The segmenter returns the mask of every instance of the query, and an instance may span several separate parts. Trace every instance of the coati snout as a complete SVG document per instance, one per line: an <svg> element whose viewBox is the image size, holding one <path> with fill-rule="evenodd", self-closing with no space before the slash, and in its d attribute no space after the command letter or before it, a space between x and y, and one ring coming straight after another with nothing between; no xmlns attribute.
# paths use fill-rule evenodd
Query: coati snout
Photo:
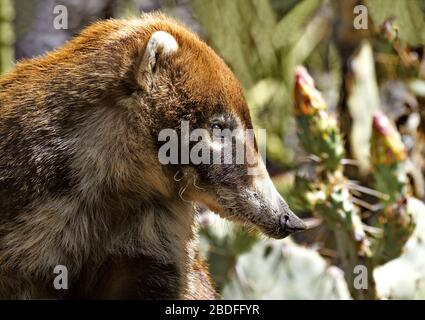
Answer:
<svg viewBox="0 0 425 320"><path fill-rule="evenodd" d="M276 189L265 168L264 162L259 155L255 153L256 161L255 168L250 167L246 164L200 164L190 168L182 171L187 173L188 180L187 185L194 185L183 194L188 194L190 198L203 204L226 219L254 226L272 238L281 239L293 233L306 229L305 225L290 209L285 201ZM212 153L217 152L215 145Z"/></svg>
<svg viewBox="0 0 425 320"><path fill-rule="evenodd" d="M203 127L194 129L190 132L188 122L181 122L184 129L179 132L171 131L169 136L162 131L158 140L167 142L160 145L159 154L160 163L171 166L174 176L174 182L182 186L179 193L183 201L185 196L190 200L202 203L226 219L247 223L258 228L268 235L274 238L283 238L292 233L305 229L305 225L289 208L285 201L275 188L265 167L263 160L259 154L255 139L249 138L255 136L250 128L246 134L245 127L235 115L229 114L225 115L221 114L208 121ZM218 123L217 118L223 119Z"/></svg>

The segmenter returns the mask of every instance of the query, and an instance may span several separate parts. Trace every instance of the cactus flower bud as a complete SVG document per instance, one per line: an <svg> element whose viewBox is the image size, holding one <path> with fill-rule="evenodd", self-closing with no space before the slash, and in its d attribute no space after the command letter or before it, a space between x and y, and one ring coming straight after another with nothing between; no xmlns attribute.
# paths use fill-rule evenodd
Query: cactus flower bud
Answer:
<svg viewBox="0 0 425 320"><path fill-rule="evenodd" d="M392 20L390 19L385 21L384 22L380 28L384 38L391 42L393 42L398 39L398 36L399 32L398 28L394 26Z"/></svg>
<svg viewBox="0 0 425 320"><path fill-rule="evenodd" d="M389 165L395 162L403 161L407 158L406 150L399 133L394 125L383 113L378 111L373 115L373 127L372 144L371 153L372 163L379 164Z"/></svg>
<svg viewBox="0 0 425 320"><path fill-rule="evenodd" d="M295 112L304 115L311 115L316 113L321 110L326 110L326 103L323 98L321 94L315 87L314 81L305 68L301 66L297 66L295 72L295 85L294 90Z"/></svg>

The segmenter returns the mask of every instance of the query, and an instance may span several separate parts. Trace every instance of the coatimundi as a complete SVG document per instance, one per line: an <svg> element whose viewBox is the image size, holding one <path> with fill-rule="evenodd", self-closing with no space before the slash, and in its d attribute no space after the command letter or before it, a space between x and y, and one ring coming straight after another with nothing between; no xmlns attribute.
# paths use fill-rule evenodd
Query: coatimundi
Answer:
<svg viewBox="0 0 425 320"><path fill-rule="evenodd" d="M168 128L180 129L181 121L189 121L190 129L203 128L212 132L216 129L252 129L249 112L238 81L223 61L206 44L180 24L162 14L147 14L135 20L109 20L94 23L62 48L37 58L20 62L0 80L0 298L56 298L209 299L215 297L215 292L196 251L195 204L200 203L226 218L255 226L269 236L280 239L304 227L275 189L255 146L254 152L260 174L248 175L248 164L161 164L158 158L160 130ZM54 269L58 265L67 266L69 290L56 290L53 285ZM207 143L212 152L221 148L211 137ZM233 143L223 138L219 144Z"/></svg>

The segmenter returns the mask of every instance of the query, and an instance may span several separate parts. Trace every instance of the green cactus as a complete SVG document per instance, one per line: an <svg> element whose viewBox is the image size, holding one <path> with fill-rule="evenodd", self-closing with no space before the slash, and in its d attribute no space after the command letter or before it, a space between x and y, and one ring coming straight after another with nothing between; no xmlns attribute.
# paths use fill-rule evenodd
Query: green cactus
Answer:
<svg viewBox="0 0 425 320"><path fill-rule="evenodd" d="M375 226L379 227L383 230L382 237L375 242L374 255L374 260L376 266L398 257L402 252L405 244L412 234L415 228L415 222L413 218L413 214L408 208L409 194L407 186L408 181L405 166L405 162L407 158L406 151L399 134L395 127L384 114L380 112L376 112L373 119L373 130L371 146L371 161L373 168L373 173L375 180L375 189L387 196L382 200L383 210L374 222Z"/></svg>
<svg viewBox="0 0 425 320"><path fill-rule="evenodd" d="M297 117L297 122L299 130L299 138L306 151L312 154L319 156L322 160L322 164L328 171L337 170L341 163L344 153L341 136L335 121L329 117L327 113L321 111L314 115L301 115ZM308 127L307 131L304 130Z"/></svg>
<svg viewBox="0 0 425 320"><path fill-rule="evenodd" d="M341 162L345 153L342 139L337 122L326 111L327 106L320 93L314 87L314 83L312 79L303 68L298 68L296 74L294 96L296 120L297 121L299 138L305 150L309 153L317 156L321 159L321 163L323 171L330 172L339 171L342 167Z"/></svg>
<svg viewBox="0 0 425 320"><path fill-rule="evenodd" d="M200 236L201 234L201 250L208 259L209 263L209 269L214 278L216 287L220 291L229 280L230 280L236 264L238 256L249 251L252 247L259 239L259 234L253 231L249 231L246 227L221 219L216 215L210 212L206 212L202 214Z"/></svg>
<svg viewBox="0 0 425 320"><path fill-rule="evenodd" d="M364 230L359 210L353 203L347 184L347 180L343 173L342 161L344 156L343 140L337 122L327 112L327 106L319 91L315 89L314 81L303 67L298 67L295 74L294 107L300 141L305 150L317 158L315 169L316 177L307 184L305 178L297 177L295 185L294 192L307 200L305 206L310 210L323 219L325 224L335 235L336 245L350 293L356 298L375 298L373 277L369 277L368 291L358 290L354 287L354 269L357 264L368 264L371 256L370 242Z"/></svg>
<svg viewBox="0 0 425 320"><path fill-rule="evenodd" d="M300 141L305 150L316 157L315 177L309 181L305 178L296 177L295 192L299 198L298 203L304 203L304 208L313 211L322 218L329 229L333 231L339 256L351 294L356 298L378 298L372 271L377 267L400 256L406 243L414 232L415 226L414 215L408 204L410 200L405 165L407 154L396 127L380 111L374 115L371 148L371 160L376 192L383 195L381 202L383 209L372 224L381 230L375 237L368 237L361 219L360 209L354 205L342 167L342 160L344 155L343 142L337 123L330 118L326 111L326 104L320 94L315 88L313 81L305 69L300 67L296 71L294 96L296 116ZM361 264L369 269L367 290L357 290L354 286L354 267Z"/></svg>
<svg viewBox="0 0 425 320"><path fill-rule="evenodd" d="M289 239L285 239L281 242L271 241L258 241L251 250L241 255L237 261L235 269L235 275L223 288L223 299L350 299L350 295L341 270L329 264L315 251L296 244Z"/></svg>

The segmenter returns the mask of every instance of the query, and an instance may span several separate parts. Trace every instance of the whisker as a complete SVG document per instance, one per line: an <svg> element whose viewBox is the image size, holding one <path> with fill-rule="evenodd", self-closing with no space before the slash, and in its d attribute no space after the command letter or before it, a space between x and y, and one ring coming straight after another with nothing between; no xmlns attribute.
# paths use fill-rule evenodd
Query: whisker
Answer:
<svg viewBox="0 0 425 320"><path fill-rule="evenodd" d="M192 201L185 200L183 197L183 195L187 188L189 184L189 183L184 187L182 187L179 191L179 196L181 199L182 200L187 203L192 203Z"/></svg>
<svg viewBox="0 0 425 320"><path fill-rule="evenodd" d="M193 182L193 186L198 189L201 190L206 190L204 188L200 187L197 185L196 184L196 178L194 178Z"/></svg>
<svg viewBox="0 0 425 320"><path fill-rule="evenodd" d="M181 181L184 177L184 173L183 176L179 179L177 179L176 176L180 173L182 173L180 170L176 172L173 178L175 178L173 179L177 182Z"/></svg>

